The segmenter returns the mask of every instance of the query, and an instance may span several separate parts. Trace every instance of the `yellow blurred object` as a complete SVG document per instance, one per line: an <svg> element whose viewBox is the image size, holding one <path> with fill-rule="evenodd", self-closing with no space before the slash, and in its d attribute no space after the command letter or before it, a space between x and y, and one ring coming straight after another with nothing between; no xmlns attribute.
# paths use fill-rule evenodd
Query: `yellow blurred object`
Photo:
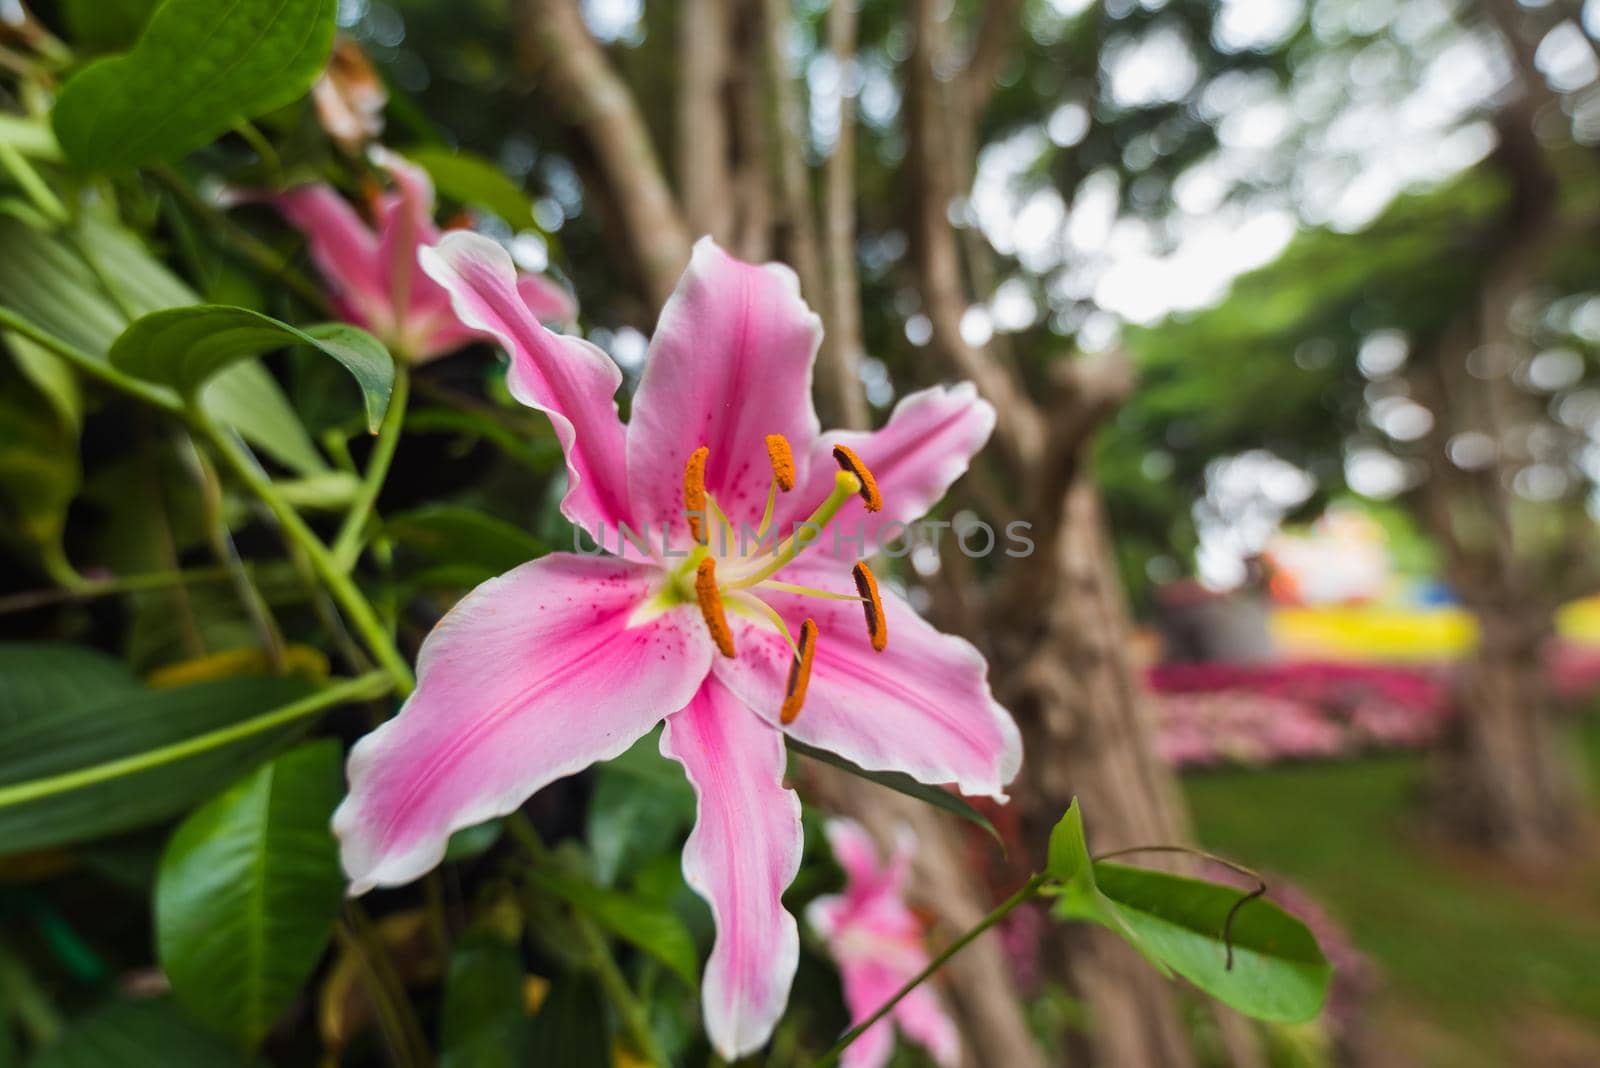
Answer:
<svg viewBox="0 0 1600 1068"><path fill-rule="evenodd" d="M537 975L530 974L524 977L523 986L523 995L525 1011L531 1015L536 1014L548 996L551 986L550 982L546 979Z"/></svg>
<svg viewBox="0 0 1600 1068"><path fill-rule="evenodd" d="M161 667L151 672L145 681L153 688L168 688L245 675L271 674L272 666L264 650L256 648L226 650ZM290 675L319 680L329 677L329 664L325 655L315 648L292 643L284 649L285 672Z"/></svg>
<svg viewBox="0 0 1600 1068"><path fill-rule="evenodd" d="M1355 659L1405 661L1435 661L1459 657L1471 651L1477 644L1477 627L1469 613L1457 606L1411 609L1377 606L1329 606L1314 608L1283 608L1273 611L1269 625L1274 646L1283 657L1305 659ZM1570 602L1557 613L1558 636L1577 644L1600 645L1600 596Z"/></svg>
<svg viewBox="0 0 1600 1068"><path fill-rule="evenodd" d="M619 1044L613 1047L613 1068L650 1068L650 1062L641 1058Z"/></svg>

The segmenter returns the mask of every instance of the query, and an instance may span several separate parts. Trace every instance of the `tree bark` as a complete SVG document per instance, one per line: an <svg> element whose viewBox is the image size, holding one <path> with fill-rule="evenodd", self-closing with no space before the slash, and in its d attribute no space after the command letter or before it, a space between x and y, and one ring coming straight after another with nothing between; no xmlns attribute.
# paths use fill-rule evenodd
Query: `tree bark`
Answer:
<svg viewBox="0 0 1600 1068"><path fill-rule="evenodd" d="M518 42L524 65L548 83L547 97L559 107L589 145L612 191L621 194L613 198L637 261L644 290L657 309L668 299L690 257L690 236L663 173L644 122L627 87L614 70L585 25L576 0L517 0Z"/></svg>

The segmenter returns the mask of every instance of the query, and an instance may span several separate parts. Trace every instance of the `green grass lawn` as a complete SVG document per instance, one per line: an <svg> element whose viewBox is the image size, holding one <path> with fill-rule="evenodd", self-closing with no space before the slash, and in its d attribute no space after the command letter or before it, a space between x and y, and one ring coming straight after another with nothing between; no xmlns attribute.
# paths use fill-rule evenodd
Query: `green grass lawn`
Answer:
<svg viewBox="0 0 1600 1068"><path fill-rule="evenodd" d="M1196 774L1184 782L1203 844L1261 869L1291 878L1322 901L1384 975L1374 1002L1373 1056L1380 1064L1455 1065L1535 1063L1600 1063L1600 864L1587 863L1557 876L1529 879L1431 835L1420 807L1425 762L1405 754L1348 762ZM1592 780L1600 780L1600 722L1590 716L1575 744L1583 747Z"/></svg>

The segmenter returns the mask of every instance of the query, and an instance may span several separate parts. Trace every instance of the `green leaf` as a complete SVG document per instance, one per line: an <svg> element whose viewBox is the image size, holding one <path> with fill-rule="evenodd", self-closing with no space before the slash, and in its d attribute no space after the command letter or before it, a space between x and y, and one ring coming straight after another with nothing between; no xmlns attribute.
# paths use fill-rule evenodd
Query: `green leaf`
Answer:
<svg viewBox="0 0 1600 1068"><path fill-rule="evenodd" d="M1325 1000L1332 970L1306 925L1271 902L1254 898L1239 905L1244 894L1237 888L1160 872L1101 862L1094 868L1100 889L1143 946L1200 989L1247 1015L1271 1021L1300 1022L1314 1018ZM1239 906L1229 931L1232 950L1232 969L1222 931L1234 906Z"/></svg>
<svg viewBox="0 0 1600 1068"><path fill-rule="evenodd" d="M245 1058L220 1039L197 1027L167 999L140 1001L117 1001L103 1007L78 1020L56 1041L42 1050L29 1063L29 1068L129 1068L146 1065L159 1065L163 1068L242 1068L261 1065L260 1061Z"/></svg>
<svg viewBox="0 0 1600 1068"><path fill-rule="evenodd" d="M51 118L67 158L87 170L108 170L173 159L212 140L241 122L290 103L309 88L332 50L337 0L235 0L223 5L210 0L167 0L156 11L132 51L123 56L98 60L84 68L64 85Z"/></svg>
<svg viewBox="0 0 1600 1068"><path fill-rule="evenodd" d="M462 204L484 208L499 216L516 229L535 227L532 202L524 190L487 159L469 152L440 146L412 149L405 155L428 172L440 194Z"/></svg>
<svg viewBox="0 0 1600 1068"><path fill-rule="evenodd" d="M668 907L613 890L602 889L583 880L560 874L548 868L538 868L531 873L532 882L540 889L559 898L592 919L602 927L660 961L693 988L698 986L698 970L693 940L682 920Z"/></svg>
<svg viewBox="0 0 1600 1068"><path fill-rule="evenodd" d="M1053 829L1048 844L1047 873L1062 884L1092 885L1094 880L1092 862L1088 851L1080 807L1077 798L1073 798L1067 811Z"/></svg>
<svg viewBox="0 0 1600 1068"><path fill-rule="evenodd" d="M180 824L163 853L155 884L154 909L158 958L180 1003L199 1020L246 1049L253 1049L292 1000L328 945L340 905L343 879L329 822L341 792L341 753L337 742L327 738L286 752L192 813Z"/></svg>
<svg viewBox="0 0 1600 1068"><path fill-rule="evenodd" d="M441 1015L439 1068L511 1068L532 1063L528 1058L529 1026L524 997L524 968L516 948L488 934L469 935L451 956L444 989L444 1002Z"/></svg>
<svg viewBox="0 0 1600 1068"><path fill-rule="evenodd" d="M64 0L63 12L73 44L85 52L118 51L132 47L160 0Z"/></svg>
<svg viewBox="0 0 1600 1068"><path fill-rule="evenodd" d="M596 878L603 885L615 885L619 875L673 846L694 822L696 807L694 793L680 767L659 753L659 729L642 738L620 756L596 767L594 788L586 813L586 839L592 856Z"/></svg>
<svg viewBox="0 0 1600 1068"><path fill-rule="evenodd" d="M1089 855L1080 803L1074 798L1065 814L1052 830L1047 853L1047 874L1057 883L1046 892L1059 895L1053 911L1058 918L1087 920L1102 925L1132 945L1163 975L1170 978L1171 972L1166 961L1152 950L1126 922L1114 905L1100 890L1096 881L1096 866Z"/></svg>
<svg viewBox="0 0 1600 1068"><path fill-rule="evenodd" d="M135 236L115 224L87 214L74 229L57 231L35 228L15 218L0 216L0 302L48 333L96 359L102 359L132 318L166 308L195 305L199 298L155 259ZM238 430L254 447L302 476L328 470L277 382L256 362L233 365L215 377L203 393L202 405L216 418Z"/></svg>
<svg viewBox="0 0 1600 1068"><path fill-rule="evenodd" d="M883 771L868 771L833 753L801 743L790 737L786 737L786 743L790 751L840 769L952 813L982 829L1003 847L1003 841L990 821L960 796L943 788L922 783L903 773Z"/></svg>
<svg viewBox="0 0 1600 1068"><path fill-rule="evenodd" d="M65 424L45 397L14 374L0 373L0 533L19 544L44 570L60 579L72 577L63 547L68 510L79 486L81 473L77 430Z"/></svg>
<svg viewBox="0 0 1600 1068"><path fill-rule="evenodd" d="M433 505L391 517L385 525L390 538L430 562L468 565L485 578L496 576L546 553L548 548L538 539L515 525L475 510L451 505Z"/></svg>
<svg viewBox="0 0 1600 1068"><path fill-rule="evenodd" d="M451 834L447 843L443 863L461 862L482 855L497 843L504 831L504 821L496 818L461 829Z"/></svg>
<svg viewBox="0 0 1600 1068"><path fill-rule="evenodd" d="M131 671L118 660L95 649L56 643L0 643L0 737L22 720L60 707L87 702L96 702L142 693L143 687Z"/></svg>
<svg viewBox="0 0 1600 1068"><path fill-rule="evenodd" d="M132 375L169 385L193 397L209 379L225 368L241 360L290 345L305 345L339 362L352 374L363 393L370 430L377 432L394 386L394 361L380 342L355 326L339 323L322 324L303 331L260 313L244 308L219 305L197 305L154 312L134 321L113 344L108 355L113 366Z"/></svg>
<svg viewBox="0 0 1600 1068"><path fill-rule="evenodd" d="M31 655L39 646L11 645L0 658L0 692L9 695L0 718L0 855L80 841L156 822L180 812L272 754L300 728L295 719L213 741L202 737L280 709L310 691L309 683L289 678L234 678L165 690L115 688L73 698L55 695L58 683L39 682L40 665Z"/></svg>

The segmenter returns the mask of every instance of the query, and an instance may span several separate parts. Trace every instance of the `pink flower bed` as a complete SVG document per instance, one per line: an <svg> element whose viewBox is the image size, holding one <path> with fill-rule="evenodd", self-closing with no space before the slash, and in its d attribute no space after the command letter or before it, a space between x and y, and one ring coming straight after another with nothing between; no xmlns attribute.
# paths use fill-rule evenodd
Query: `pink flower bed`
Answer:
<svg viewBox="0 0 1600 1068"><path fill-rule="evenodd" d="M1436 742L1455 713L1449 665L1406 666L1304 661L1273 663L1205 663L1161 665L1148 672L1148 685L1156 696L1156 744L1163 758L1175 767L1199 767L1226 764L1263 764L1281 760L1337 757L1373 748L1416 748ZM1550 685L1559 698L1574 702L1600 690L1600 650L1561 643L1552 649L1549 659Z"/></svg>

